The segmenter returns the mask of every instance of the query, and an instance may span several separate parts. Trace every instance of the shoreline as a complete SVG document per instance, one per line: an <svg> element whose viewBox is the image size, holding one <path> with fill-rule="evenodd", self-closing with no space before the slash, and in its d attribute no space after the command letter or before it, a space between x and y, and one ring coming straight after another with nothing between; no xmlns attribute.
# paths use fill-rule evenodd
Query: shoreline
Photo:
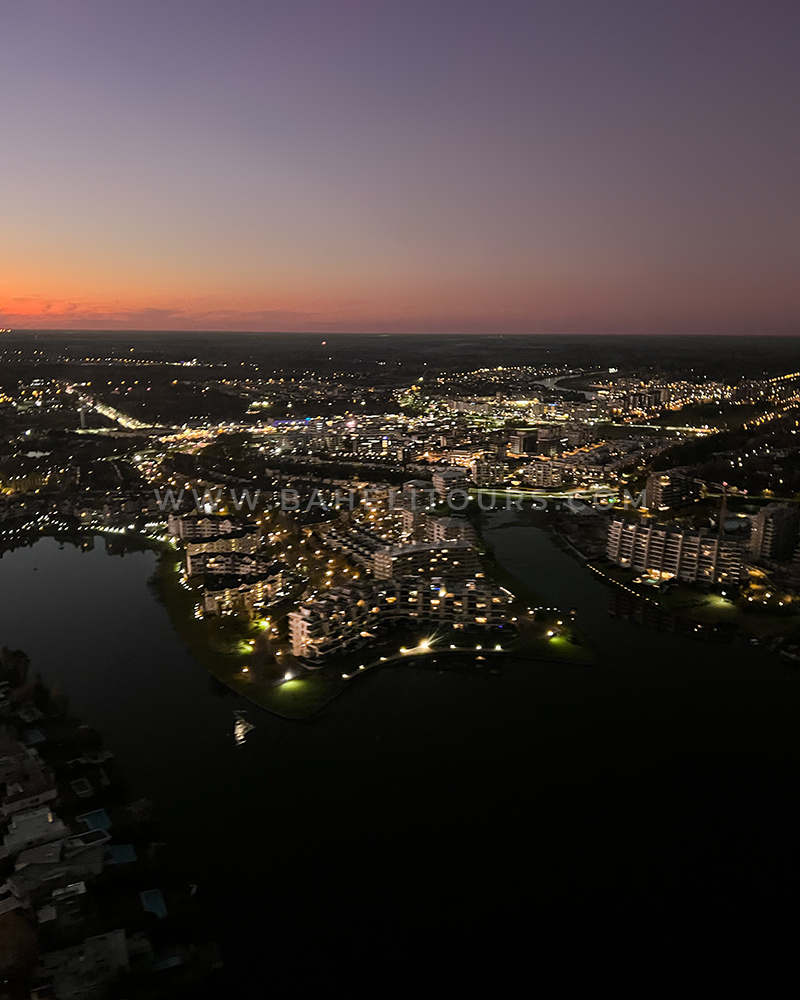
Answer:
<svg viewBox="0 0 800 1000"><path fill-rule="evenodd" d="M229 620L196 619L191 591L178 581L178 551L166 541L143 534L116 530L106 532L93 527L66 532L40 531L7 547L32 547L41 537L52 537L59 543L79 546L86 537L110 538L124 546L156 552L157 564L147 584L168 615L172 626L200 667L234 693L256 707L289 721L310 721L346 692L349 681L376 669L408 662L410 653L388 653L388 648L404 638L412 651L420 628L412 625L391 630L374 643L335 657L312 669L301 663L303 674L286 681L271 683L251 678L250 665L254 651L258 651L260 631L253 623L234 618ZM436 657L512 659L534 663L561 663L585 666L593 664L594 655L582 635L577 643L563 636L515 636L506 650L493 649L498 637L473 630L478 637L474 643L451 650L448 644L413 653L420 666ZM501 585L508 583L518 600L536 602L542 599L503 567L483 545L482 561L489 576ZM549 625L547 618L567 614L550 608L536 625ZM483 673L483 667L475 663L465 669ZM436 627L431 624L425 630L436 632ZM557 654L551 644L557 640ZM282 670L271 671L278 676Z"/></svg>
<svg viewBox="0 0 800 1000"><path fill-rule="evenodd" d="M224 968L211 912L194 897L198 888L182 864L180 846L164 842L162 830L149 799L130 796L125 777L99 731L68 711L68 695L57 685L47 687L39 670L31 682L31 661L23 651L3 648L0 660L3 700L0 752L8 775L2 812L3 844L0 857L6 876L0 912L4 932L15 941L3 959L5 981L15 990L46 989L51 982L58 993L119 987L157 997L165 990L204 989L220 982Z"/></svg>

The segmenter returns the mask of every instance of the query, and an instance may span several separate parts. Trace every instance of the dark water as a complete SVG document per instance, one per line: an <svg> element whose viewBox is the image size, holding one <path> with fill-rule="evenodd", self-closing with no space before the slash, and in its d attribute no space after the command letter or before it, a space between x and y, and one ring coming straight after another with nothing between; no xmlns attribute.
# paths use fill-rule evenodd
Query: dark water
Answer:
<svg viewBox="0 0 800 1000"><path fill-rule="evenodd" d="M61 683L75 712L101 731L130 781L131 793L152 799L170 840L181 844L183 863L217 915L228 962L244 977L259 971L267 948L287 965L375 945L415 948L424 941L451 948L473 939L496 942L547 928L607 920L612 912L644 914L658 922L687 911L725 916L795 895L797 883L800 676L759 648L699 642L638 627L607 616L608 591L537 529L512 527L492 532L497 555L553 602L576 608L600 655L597 666L508 663L499 675L397 667L363 678L315 721L294 724L262 712L219 688L188 654L146 584L155 564L149 552L108 557L101 546L85 553L50 539L4 555L0 563L0 643L26 649L47 680ZM233 742L233 711L244 707L256 726L242 747Z"/></svg>

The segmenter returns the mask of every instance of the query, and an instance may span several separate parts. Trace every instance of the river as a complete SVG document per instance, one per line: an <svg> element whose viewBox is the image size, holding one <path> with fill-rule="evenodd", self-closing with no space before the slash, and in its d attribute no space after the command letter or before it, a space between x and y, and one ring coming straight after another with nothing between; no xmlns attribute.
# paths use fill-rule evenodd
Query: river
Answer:
<svg viewBox="0 0 800 1000"><path fill-rule="evenodd" d="M523 897L549 907L593 906L609 892L646 904L656 898L676 901L700 880L724 897L735 865L737 893L761 894L775 892L797 843L800 675L759 648L702 642L645 628L608 616L609 590L535 527L510 526L503 514L487 534L500 561L554 604L574 608L598 655L596 666L507 661L499 674L398 665L361 678L315 720L294 723L260 711L223 688L195 662L170 625L169 617L146 584L156 565L151 551L108 556L100 539L90 552L47 538L0 558L0 644L25 649L48 683L61 685L74 712L100 731L128 779L132 795L152 800L170 841L180 844L185 869L217 914L227 961L241 973L254 971L268 948L288 960L306 957L310 938L316 955L387 937L410 943L429 933L444 941ZM240 747L233 738L234 710L244 709L256 727Z"/></svg>

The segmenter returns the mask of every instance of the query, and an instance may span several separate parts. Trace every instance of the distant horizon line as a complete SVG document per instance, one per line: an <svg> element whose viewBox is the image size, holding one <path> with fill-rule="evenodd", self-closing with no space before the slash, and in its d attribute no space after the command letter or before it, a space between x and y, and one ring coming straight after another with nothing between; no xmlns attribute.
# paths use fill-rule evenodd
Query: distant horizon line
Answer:
<svg viewBox="0 0 800 1000"><path fill-rule="evenodd" d="M435 337L439 338L462 337L476 338L487 337L537 338L613 337L617 338L640 337L660 338L664 337L699 338L737 338L780 339L800 337L800 329L793 331L754 333L750 331L717 331L679 332L674 331L610 332L602 331L518 332L439 331L435 332L417 331L335 331L331 332L279 330L191 329L98 328L46 327L12 327L1 329L0 336L11 334L49 334L127 335L131 334L190 335L283 336L317 337L321 339L343 337Z"/></svg>

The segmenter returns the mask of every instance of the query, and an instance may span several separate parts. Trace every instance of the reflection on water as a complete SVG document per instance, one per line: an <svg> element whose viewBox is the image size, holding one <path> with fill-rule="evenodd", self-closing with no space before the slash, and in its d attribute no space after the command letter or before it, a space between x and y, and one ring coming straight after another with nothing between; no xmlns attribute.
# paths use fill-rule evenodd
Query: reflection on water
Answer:
<svg viewBox="0 0 800 1000"><path fill-rule="evenodd" d="M731 650L701 648L709 639L724 644L733 643L736 637L729 628L696 627L694 623L600 580L581 563L557 546L544 529L516 523L514 514L500 513L493 516L485 535L502 565L540 594L545 603L576 610L576 621L587 635L600 665L615 671L625 669L624 663L642 663L645 655L648 668L660 667L680 673L683 668L693 666L732 668ZM747 669L769 661L768 654L756 654L739 639L736 643L740 664Z"/></svg>
<svg viewBox="0 0 800 1000"><path fill-rule="evenodd" d="M269 715L220 687L190 655L146 583L156 565L151 551L109 558L101 545L87 552L46 539L0 556L0 645L26 649L47 683L64 688L72 711L101 732L127 779L131 798L149 798L187 873L221 919L220 937L228 959L243 969L261 969L265 941L285 960L307 960L309 927L324 928L325 942L346 951L374 931L387 941L425 934L424 915L435 914L437 941L450 945L449 928L471 933L493 912L511 912L525 896L545 910L632 892L675 894L685 901L699 884L724 894L734 871L737 894L781 883L798 843L800 675L756 646L704 642L607 614L612 592L537 529L515 525L490 531L498 559L555 606L572 608L598 654L595 666L508 660L500 673L387 667L363 679L312 721L297 723ZM278 863L288 850L294 864Z"/></svg>

